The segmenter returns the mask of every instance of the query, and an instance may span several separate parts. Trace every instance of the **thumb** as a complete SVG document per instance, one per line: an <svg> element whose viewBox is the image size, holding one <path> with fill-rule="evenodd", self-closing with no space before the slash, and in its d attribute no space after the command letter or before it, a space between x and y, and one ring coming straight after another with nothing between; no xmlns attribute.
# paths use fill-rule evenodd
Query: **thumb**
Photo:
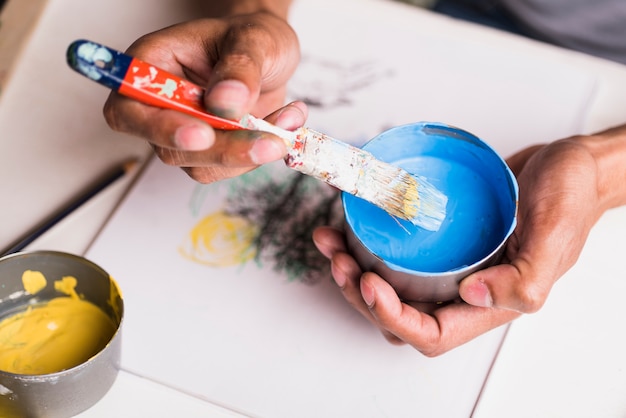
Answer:
<svg viewBox="0 0 626 418"><path fill-rule="evenodd" d="M205 105L209 111L230 119L238 119L259 105L259 99L272 102L271 110L275 109L284 99L286 83L295 70L299 60L299 46L295 33L285 21L269 14L258 14L247 16L241 16L230 21L230 26L218 48L217 55L207 86L207 92L205 96ZM265 112L258 116L266 116ZM267 104L261 103L265 108Z"/></svg>
<svg viewBox="0 0 626 418"><path fill-rule="evenodd" d="M228 119L237 120L249 111L259 96L259 80L244 73L234 74L228 72L221 75L225 78L215 82L212 86L207 89L204 100L207 110L212 113Z"/></svg>
<svg viewBox="0 0 626 418"><path fill-rule="evenodd" d="M530 313L538 311L543 305L550 291L553 282L548 275L537 275L530 264L517 259L513 264L500 264L472 274L461 281L459 291L461 298L470 305L485 307L494 307L511 310L523 313Z"/></svg>

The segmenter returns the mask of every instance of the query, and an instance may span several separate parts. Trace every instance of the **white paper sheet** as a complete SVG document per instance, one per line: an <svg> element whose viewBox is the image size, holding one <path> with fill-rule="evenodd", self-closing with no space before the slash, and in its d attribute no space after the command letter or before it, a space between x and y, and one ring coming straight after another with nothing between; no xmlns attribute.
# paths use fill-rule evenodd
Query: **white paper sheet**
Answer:
<svg viewBox="0 0 626 418"><path fill-rule="evenodd" d="M480 402L475 417L484 418L503 416L518 418L532 416L573 417L626 417L626 379L624 355L626 351L623 323L626 313L623 297L626 291L623 257L623 232L626 228L626 207L620 207L607 212L593 228L581 255L575 266L556 283L546 303L538 313L524 317L513 324L486 387L486 396Z"/></svg>
<svg viewBox="0 0 626 418"><path fill-rule="evenodd" d="M263 259L223 266L237 244L248 242L244 231L260 222L226 216L220 211L244 204L256 210L279 199L269 199L266 191L255 197L253 191L286 183L289 171L278 164L247 177L204 187L194 183L180 171L154 160L86 255L113 275L122 288L126 305L122 366L126 370L249 415L265 417L404 417L426 416L469 417L503 337L503 327L438 358L428 359L409 347L390 346L375 329L345 303L329 276L323 274L305 284L301 274L273 269L287 239L299 244L306 239L291 228L274 233L276 244L263 248ZM428 25L448 25L448 19L425 20L422 12L405 5L370 0L333 2L325 1L297 1L291 17L302 42L304 60L290 87L290 97L305 99L312 104L308 125L358 145L390 126L425 120L450 123L479 135L505 156L529 144L569 135L580 129L588 99L593 93L594 77L552 61L530 61L518 57L514 51L475 43L463 37L430 35ZM208 266L183 256L192 246L188 233L200 225L204 234L222 247L198 253L203 260L218 260L218 266ZM287 212L272 219L265 211L257 219L286 223ZM311 197L300 199L297 211L319 204ZM234 238L226 235L234 230L240 234ZM275 177L274 184L263 176Z"/></svg>

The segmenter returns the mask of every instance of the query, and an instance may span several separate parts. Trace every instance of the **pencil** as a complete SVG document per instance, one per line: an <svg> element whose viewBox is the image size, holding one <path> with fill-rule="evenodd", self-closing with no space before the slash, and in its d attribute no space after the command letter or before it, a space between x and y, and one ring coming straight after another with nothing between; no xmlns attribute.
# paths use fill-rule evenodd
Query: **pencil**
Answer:
<svg viewBox="0 0 626 418"><path fill-rule="evenodd" d="M226 130L249 129L269 132L283 139L288 151L285 161L288 167L323 181L343 191L361 198L377 206L396 218L409 221L415 225L428 230L437 231L446 216L447 197L422 176L414 175L395 165L381 161L368 152L306 127L293 131L288 131L248 114L238 121L224 119L207 113L202 104L204 89L197 85L143 61L102 45L84 40L72 42L67 51L67 61L70 67L79 73L125 96L152 106L176 110L198 118L215 128Z"/></svg>
<svg viewBox="0 0 626 418"><path fill-rule="evenodd" d="M137 164L137 160L133 159L123 163L107 174L97 183L68 204L55 213L48 219L25 234L24 236L4 250L1 256L8 255L22 250L57 224L93 198L130 172Z"/></svg>

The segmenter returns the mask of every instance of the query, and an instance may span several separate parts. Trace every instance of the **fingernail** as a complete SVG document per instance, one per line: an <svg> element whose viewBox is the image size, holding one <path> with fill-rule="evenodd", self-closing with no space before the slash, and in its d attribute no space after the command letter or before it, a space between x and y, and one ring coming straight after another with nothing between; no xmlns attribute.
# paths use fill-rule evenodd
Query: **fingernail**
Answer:
<svg viewBox="0 0 626 418"><path fill-rule="evenodd" d="M187 125L177 128L174 134L174 142L177 147L182 150L195 151L204 150L209 148L213 145L215 138L213 130L205 126L197 124L190 124L192 125Z"/></svg>
<svg viewBox="0 0 626 418"><path fill-rule="evenodd" d="M344 289L346 283L346 279L344 275L340 274L334 274L333 272L332 276L335 282L340 289Z"/></svg>
<svg viewBox="0 0 626 418"><path fill-rule="evenodd" d="M366 280L361 280L361 285L360 283L361 291L361 292L363 299L369 308L373 308L375 301L375 292L373 287L369 284L368 284Z"/></svg>
<svg viewBox="0 0 626 418"><path fill-rule="evenodd" d="M471 283L465 287L463 294L463 299L468 303L475 306L488 307L493 307L493 300L489 290L486 284L481 280L476 280Z"/></svg>
<svg viewBox="0 0 626 418"><path fill-rule="evenodd" d="M250 92L247 86L239 80L225 80L217 83L207 92L206 102L211 112L227 118L237 118L241 116L242 109L246 104L250 96Z"/></svg>
<svg viewBox="0 0 626 418"><path fill-rule="evenodd" d="M284 129L291 130L299 128L304 122L304 118L302 112L296 107L292 105L287 105L278 115L274 124Z"/></svg>
<svg viewBox="0 0 626 418"><path fill-rule="evenodd" d="M284 156L285 150L284 145L281 141L272 140L268 138L259 138L254 143L249 151L249 155L252 162L258 165L278 160Z"/></svg>

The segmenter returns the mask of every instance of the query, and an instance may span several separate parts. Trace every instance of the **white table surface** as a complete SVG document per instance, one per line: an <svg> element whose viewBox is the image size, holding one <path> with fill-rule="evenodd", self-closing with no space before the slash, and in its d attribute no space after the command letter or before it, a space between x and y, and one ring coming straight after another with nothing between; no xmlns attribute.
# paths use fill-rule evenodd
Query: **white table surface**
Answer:
<svg viewBox="0 0 626 418"><path fill-rule="evenodd" d="M111 46L123 49L139 35L195 15L195 2L161 1L158 7L146 8L146 2L125 2L117 12L111 2L99 3L70 0L51 0L17 64L13 76L0 97L0 147L1 193L5 203L0 208L0 247L6 246L95 181L109 168L130 157L147 158L149 150L143 142L110 131L102 119L101 108L107 93L80 79L64 66L64 50L71 41L78 38L106 39ZM587 246L578 263L555 287L546 305L539 313L523 317L512 325L473 414L478 417L524 416L603 416L626 417L626 341L623 323L626 307L621 301L626 285L620 256L623 252L620 232L626 230L626 207L606 213L592 233ZM623 66L421 11L414 10L416 23L434 37L439 36L473 49L487 59L499 60L499 51L515 48L517 54L529 60L565 63L588 75L595 85L580 118L580 132L590 132L626 121L626 70ZM237 412L132 374L123 370L110 392L96 406L80 415L85 417L140 416L238 416ZM131 175L91 201L28 248L55 249L83 255L131 183ZM388 9L389 16L402 14L404 5ZM67 90L63 85L81 83L86 88Z"/></svg>

